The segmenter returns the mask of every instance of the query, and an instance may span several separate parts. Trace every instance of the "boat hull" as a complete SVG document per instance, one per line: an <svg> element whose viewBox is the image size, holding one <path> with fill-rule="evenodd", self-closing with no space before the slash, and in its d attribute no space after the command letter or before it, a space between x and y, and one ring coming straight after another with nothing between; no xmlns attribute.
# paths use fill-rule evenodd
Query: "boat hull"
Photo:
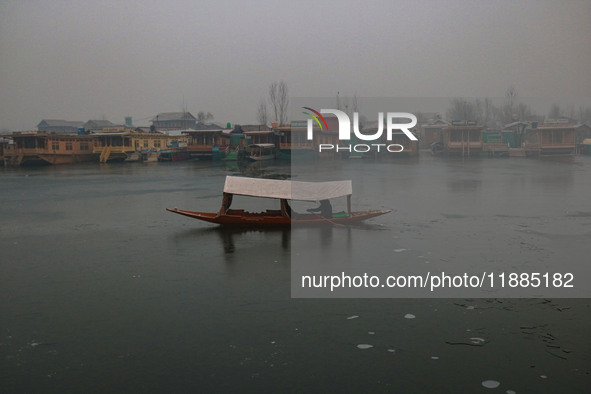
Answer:
<svg viewBox="0 0 591 394"><path fill-rule="evenodd" d="M294 225L298 226L333 225L344 225L357 223L375 217L391 212L391 210L374 210L357 212L353 212L348 216L342 216L330 218L325 218L319 215L313 214L297 214L292 218L281 215L281 211L267 211L260 213L251 213L240 210L229 210L227 214L210 213L181 210L177 208L167 208L167 211L204 221L225 226L240 227L288 227Z"/></svg>
<svg viewBox="0 0 591 394"><path fill-rule="evenodd" d="M184 161L188 160L192 157L191 156L189 152L185 150L182 150L178 151L162 151L158 156L158 161L170 161L174 162L179 161Z"/></svg>

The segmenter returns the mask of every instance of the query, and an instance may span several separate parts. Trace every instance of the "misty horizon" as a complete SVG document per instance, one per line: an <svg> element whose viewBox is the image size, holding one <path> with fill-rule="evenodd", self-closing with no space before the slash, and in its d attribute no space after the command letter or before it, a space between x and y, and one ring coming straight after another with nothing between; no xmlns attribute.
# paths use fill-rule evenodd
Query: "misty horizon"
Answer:
<svg viewBox="0 0 591 394"><path fill-rule="evenodd" d="M0 130L32 130L43 118L82 121L100 118L123 124L125 116L131 116L135 126L148 126L153 116L163 112L212 112L216 123L256 124L258 100L267 97L270 83L285 80L290 98L343 96L429 98L439 99L438 108L415 108L411 110L446 114L450 98L491 98L501 101L508 87L515 86L519 100L531 106L534 113L545 116L554 102L565 109L591 106L591 80L588 76L591 5L584 1L473 2L447 1L390 2L374 1L363 3L333 1L277 3L257 2L94 2L86 1L24 2L8 1L0 5Z"/></svg>

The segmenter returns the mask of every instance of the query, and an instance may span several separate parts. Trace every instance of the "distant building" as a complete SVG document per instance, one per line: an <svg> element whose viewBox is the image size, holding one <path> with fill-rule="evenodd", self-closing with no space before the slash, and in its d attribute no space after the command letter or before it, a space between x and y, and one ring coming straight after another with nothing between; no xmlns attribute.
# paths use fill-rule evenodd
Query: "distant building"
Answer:
<svg viewBox="0 0 591 394"><path fill-rule="evenodd" d="M84 127L84 122L78 121L69 121L58 119L43 119L37 126L39 132L44 132L50 134L78 134L78 129Z"/></svg>
<svg viewBox="0 0 591 394"><path fill-rule="evenodd" d="M89 132L101 130L108 128L122 127L124 125L118 125L111 122L107 120L88 120L83 126L86 132Z"/></svg>
<svg viewBox="0 0 591 394"><path fill-rule="evenodd" d="M151 121L153 130L192 130L196 129L197 119L189 112L166 112L164 113L160 113L154 117Z"/></svg>

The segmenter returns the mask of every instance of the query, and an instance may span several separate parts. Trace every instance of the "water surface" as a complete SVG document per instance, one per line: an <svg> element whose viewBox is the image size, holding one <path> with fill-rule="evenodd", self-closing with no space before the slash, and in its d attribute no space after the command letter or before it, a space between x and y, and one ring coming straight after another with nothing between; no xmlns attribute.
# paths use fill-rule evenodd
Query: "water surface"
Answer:
<svg viewBox="0 0 591 394"><path fill-rule="evenodd" d="M367 392L371 391L416 392L475 392L488 390L482 382L499 382L499 392L585 392L589 386L591 348L586 333L591 327L589 299L503 299L499 298L387 299L291 299L290 279L293 242L304 234L287 231L229 231L166 212L166 207L217 211L221 202L221 190L225 175L272 176L289 174L290 167L276 163L244 168L198 162L111 165L81 165L0 171L0 253L0 392L204 392L237 391L285 392ZM493 257L482 251L483 238L472 230L481 228L485 220L487 236L503 238L508 222L526 248L545 248L538 256L551 256L554 240L583 237L591 219L588 194L591 161L584 156L565 161L503 160L455 160L423 157L417 160L388 163L361 162L335 164L372 186L355 183L354 206L373 208L380 194L393 194L382 204L396 211L372 222L368 228L343 229L330 227L309 232L310 239L339 242L343 239L373 239L375 234L392 234L391 249L406 249L394 254L425 263L430 253L450 262L462 253L485 262ZM458 240L455 230L475 242L472 248L450 248L445 245ZM531 194L529 201L515 201L513 195ZM556 203L547 213L539 210L549 200ZM573 251L573 257L589 249L581 247Z"/></svg>

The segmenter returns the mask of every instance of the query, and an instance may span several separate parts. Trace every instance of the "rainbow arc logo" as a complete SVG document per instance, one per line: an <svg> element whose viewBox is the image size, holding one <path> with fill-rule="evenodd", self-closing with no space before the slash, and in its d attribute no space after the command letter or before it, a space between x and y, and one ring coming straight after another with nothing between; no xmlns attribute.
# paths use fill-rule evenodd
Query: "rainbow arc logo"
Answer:
<svg viewBox="0 0 591 394"><path fill-rule="evenodd" d="M312 112L312 113L307 112L303 112L303 113L312 117L320 127L321 131L323 131L323 127L322 125L323 123L327 131L328 131L328 127L325 118L317 111L309 107L302 107L302 108ZM319 121L322 120L322 123Z"/></svg>

